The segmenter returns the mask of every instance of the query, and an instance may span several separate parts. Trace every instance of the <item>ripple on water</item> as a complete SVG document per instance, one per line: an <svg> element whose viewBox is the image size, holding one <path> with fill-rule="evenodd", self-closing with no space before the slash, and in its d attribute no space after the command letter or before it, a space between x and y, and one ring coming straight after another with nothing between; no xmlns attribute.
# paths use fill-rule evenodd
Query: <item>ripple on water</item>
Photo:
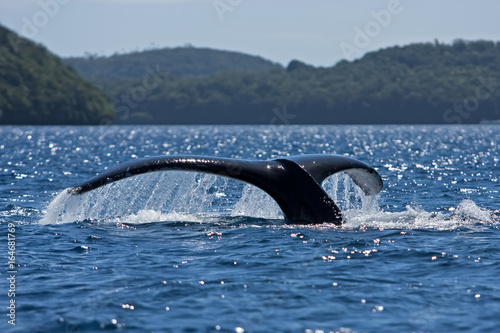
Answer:
<svg viewBox="0 0 500 333"><path fill-rule="evenodd" d="M438 331L495 331L499 325L498 254L499 225L498 196L498 142L500 135L497 127L317 126L279 127L218 127L0 128L2 159L7 162L0 172L0 222L16 222L16 234L19 331L47 331L60 332L122 330L134 332L157 331L259 332L263 331L368 332L380 327L403 332ZM286 224L275 205L259 192L240 183L192 174L157 174L130 180L85 196L71 197L59 191L136 156L185 153L264 159L304 153L338 153L356 157L376 167L385 181L384 191L376 198L361 197L349 179L338 175L322 184L343 208L347 221L341 229L331 224L308 226Z"/></svg>

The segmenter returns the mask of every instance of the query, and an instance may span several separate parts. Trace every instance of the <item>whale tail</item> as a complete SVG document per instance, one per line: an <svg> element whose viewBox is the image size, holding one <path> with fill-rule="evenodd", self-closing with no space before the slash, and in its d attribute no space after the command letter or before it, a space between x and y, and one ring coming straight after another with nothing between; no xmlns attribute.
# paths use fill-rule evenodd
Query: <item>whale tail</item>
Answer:
<svg viewBox="0 0 500 333"><path fill-rule="evenodd" d="M338 225L342 225L342 213L336 204L321 187L321 183L330 175L340 172L346 172L367 196L379 193L383 186L383 182L379 174L371 166L352 158L335 155L301 155L264 161L196 156L169 156L151 157L133 161L101 174L77 186L67 189L71 194L78 195L116 181L136 175L150 172L180 170L209 173L236 179L257 186L269 194L278 204L286 219L292 223L305 224L314 224L328 222Z"/></svg>

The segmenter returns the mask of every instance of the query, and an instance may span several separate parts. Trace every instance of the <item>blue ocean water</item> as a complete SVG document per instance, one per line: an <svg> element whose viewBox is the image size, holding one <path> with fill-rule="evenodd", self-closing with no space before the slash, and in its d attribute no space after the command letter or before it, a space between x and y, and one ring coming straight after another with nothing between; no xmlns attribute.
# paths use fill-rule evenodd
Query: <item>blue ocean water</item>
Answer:
<svg viewBox="0 0 500 333"><path fill-rule="evenodd" d="M500 325L500 254L498 250L500 218L500 125L466 126L122 126L100 127L0 127L0 220L1 232L0 251L3 257L0 332L99 332L103 331L150 332L494 332ZM185 172L159 172L130 178L80 196L70 196L63 191L108 169L136 158L163 154L204 155L256 159L266 159L311 153L336 154L354 157L373 166L384 178L384 189L376 198L364 196L346 175L331 176L323 185L345 212L346 224L340 228L329 224L311 226L286 224L277 205L264 192L239 182L216 176ZM7 308L14 299L15 325L10 324L12 309ZM15 246L9 248L8 234L15 235ZM16 258L14 267L7 266L11 254ZM15 295L7 296L13 287Z"/></svg>

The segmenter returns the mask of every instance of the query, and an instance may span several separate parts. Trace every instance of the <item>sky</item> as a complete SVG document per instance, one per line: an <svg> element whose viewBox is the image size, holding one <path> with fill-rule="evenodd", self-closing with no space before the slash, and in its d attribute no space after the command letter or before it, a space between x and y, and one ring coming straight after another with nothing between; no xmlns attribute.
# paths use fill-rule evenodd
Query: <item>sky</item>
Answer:
<svg viewBox="0 0 500 333"><path fill-rule="evenodd" d="M451 43L454 39L476 40L480 39L500 41L500 0L359 0L355 1L319 0L72 0L0 0L0 24L47 47L50 51L62 57L81 56L86 54L109 55L153 48L175 47L188 45L241 52L262 57L285 65L294 59L317 66L331 66L343 59L351 60L359 58L368 52L382 48L419 42L438 42Z"/></svg>

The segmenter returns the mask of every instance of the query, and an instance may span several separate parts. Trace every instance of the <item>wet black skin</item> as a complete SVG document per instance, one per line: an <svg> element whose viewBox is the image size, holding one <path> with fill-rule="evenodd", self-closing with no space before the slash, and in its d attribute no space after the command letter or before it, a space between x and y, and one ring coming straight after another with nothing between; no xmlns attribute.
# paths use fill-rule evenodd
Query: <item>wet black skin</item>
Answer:
<svg viewBox="0 0 500 333"><path fill-rule="evenodd" d="M256 186L268 193L279 205L287 221L298 224L317 224L327 222L339 225L343 223L342 213L336 204L321 187L323 180L334 173L341 172L347 173L353 180L368 195L373 195L379 193L384 185L380 176L373 168L362 162L349 157L334 155L301 155L264 161L200 156L158 156L135 160L103 173L77 186L67 189L70 193L77 195L90 191L110 183L129 177L150 172L179 170L209 173L236 179Z"/></svg>

